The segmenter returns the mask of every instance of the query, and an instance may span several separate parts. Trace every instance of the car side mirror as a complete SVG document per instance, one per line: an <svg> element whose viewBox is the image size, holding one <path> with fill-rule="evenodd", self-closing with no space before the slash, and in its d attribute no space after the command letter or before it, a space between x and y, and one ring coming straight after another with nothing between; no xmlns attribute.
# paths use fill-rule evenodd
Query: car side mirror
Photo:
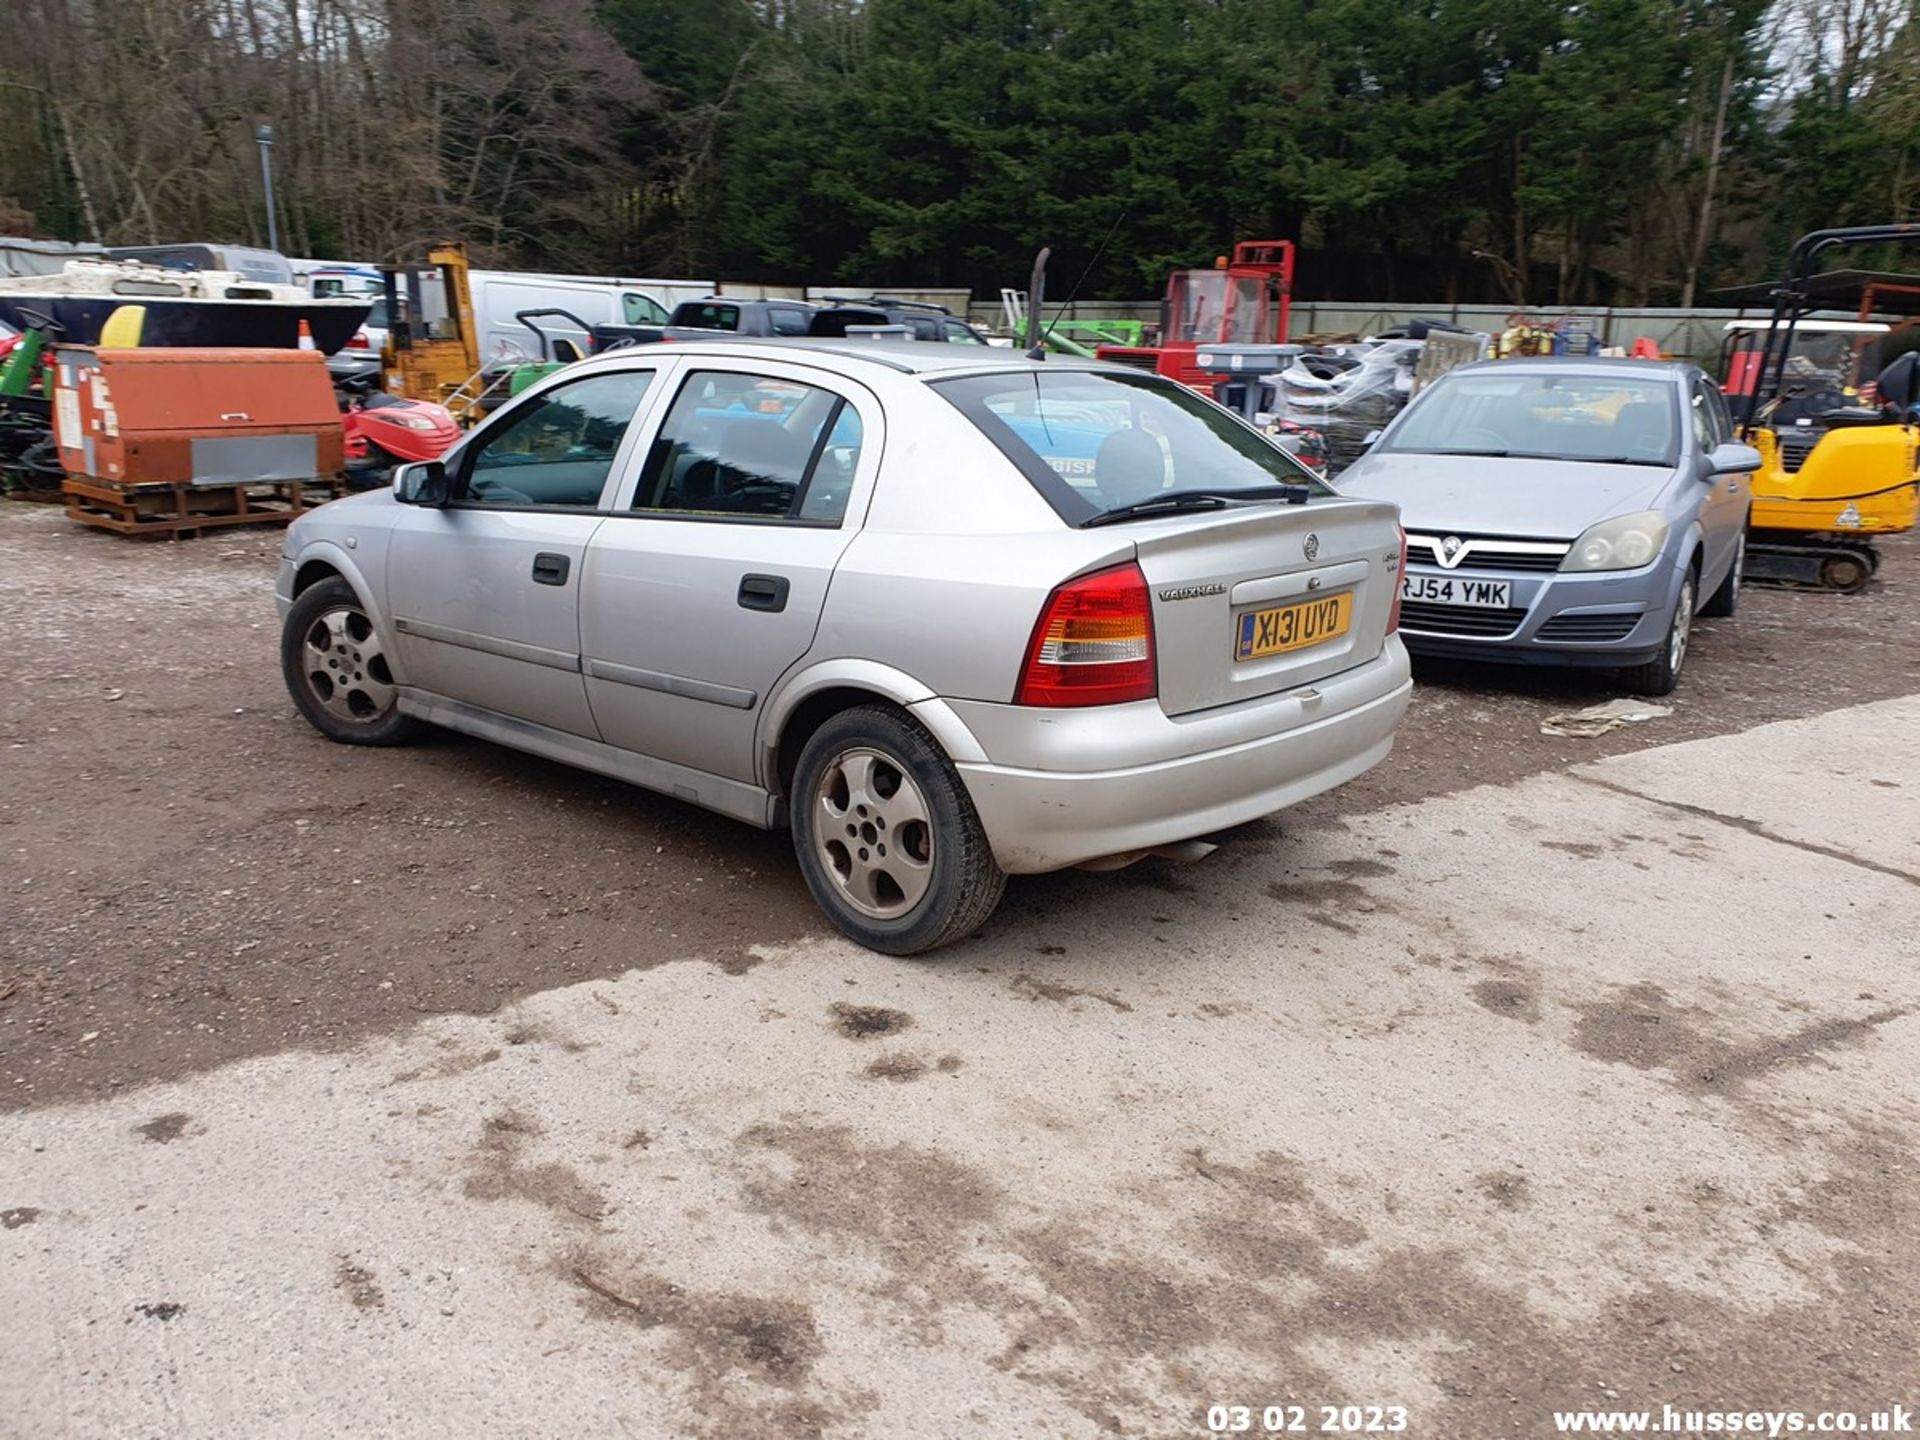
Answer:
<svg viewBox="0 0 1920 1440"><path fill-rule="evenodd" d="M1361 454L1371 449L1381 437L1383 431L1379 429L1374 429L1367 432L1362 439L1360 447Z"/></svg>
<svg viewBox="0 0 1920 1440"><path fill-rule="evenodd" d="M446 466L439 459L397 466L393 473L393 496L399 503L435 508L447 506L451 497L451 487Z"/></svg>
<svg viewBox="0 0 1920 1440"><path fill-rule="evenodd" d="M1897 358L1881 371L1874 384L1881 403L1893 407L1902 417L1920 401L1920 352L1910 351Z"/></svg>
<svg viewBox="0 0 1920 1440"><path fill-rule="evenodd" d="M1708 478L1719 475L1751 473L1759 470L1764 462L1759 450L1745 444L1729 442L1717 445L1708 458Z"/></svg>

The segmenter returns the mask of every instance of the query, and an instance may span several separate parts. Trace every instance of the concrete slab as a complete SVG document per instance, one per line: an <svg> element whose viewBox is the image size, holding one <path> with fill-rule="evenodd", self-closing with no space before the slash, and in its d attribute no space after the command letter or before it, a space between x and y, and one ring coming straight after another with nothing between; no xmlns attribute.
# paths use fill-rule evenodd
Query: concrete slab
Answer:
<svg viewBox="0 0 1920 1440"><path fill-rule="evenodd" d="M1920 729L1867 707L1770 730L1403 807L1115 884L1075 875L1024 885L982 940L916 964L825 942L772 951L737 977L685 963L547 993L496 1017L435 1020L347 1055L281 1054L105 1102L0 1117L0 1432L25 1436L195 1435L1073 1436L1206 1434L1209 1405L1266 1406L1405 1406L1414 1437L1551 1435L1555 1408L1674 1404L1857 1409L1914 1397L1920 1212L1910 1201L1920 1127L1920 907L1900 870L1920 835L1920 814L1865 794L1881 770L1821 781L1836 803L1881 806L1844 859L1628 793L1636 790L1787 828L1806 756L1874 749L1891 779L1920 774Z"/></svg>
<svg viewBox="0 0 1920 1440"><path fill-rule="evenodd" d="M1920 834L1912 820L1920 810L1920 775L1913 770L1911 737L1920 732L1920 697L1911 696L1840 711L1796 723L1767 725L1714 742L1685 743L1606 760L1579 768L1573 773L1662 801L1676 809L1676 823L1690 817L1761 828L1767 833L1896 870L1920 887Z"/></svg>

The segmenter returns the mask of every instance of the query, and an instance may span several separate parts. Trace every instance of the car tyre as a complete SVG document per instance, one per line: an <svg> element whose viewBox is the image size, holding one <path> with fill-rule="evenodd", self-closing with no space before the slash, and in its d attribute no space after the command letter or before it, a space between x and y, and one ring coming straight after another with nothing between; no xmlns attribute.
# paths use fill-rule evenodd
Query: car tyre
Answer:
<svg viewBox="0 0 1920 1440"><path fill-rule="evenodd" d="M999 903L1006 885L975 809L955 768L928 734L901 710L874 704L853 708L831 717L807 740L796 766L790 801L790 826L800 868L818 905L844 934L867 948L893 955L917 955L964 938L983 926Z"/></svg>
<svg viewBox="0 0 1920 1440"><path fill-rule="evenodd" d="M283 677L293 701L304 718L330 740L347 744L382 746L405 744L419 737L425 727L421 721L398 710L398 690L387 661L385 641L349 583L336 576L310 586L295 599L282 626L281 651Z"/></svg>
<svg viewBox="0 0 1920 1440"><path fill-rule="evenodd" d="M1725 618L1736 614L1740 586L1744 575L1746 540L1744 533L1738 539L1734 560L1724 580L1701 608L1700 615L1707 618Z"/></svg>
<svg viewBox="0 0 1920 1440"><path fill-rule="evenodd" d="M1653 696L1662 696L1672 693L1679 681L1690 640L1697 581L1696 575L1690 570L1683 581L1660 654L1655 659L1622 672L1626 687L1638 693Z"/></svg>

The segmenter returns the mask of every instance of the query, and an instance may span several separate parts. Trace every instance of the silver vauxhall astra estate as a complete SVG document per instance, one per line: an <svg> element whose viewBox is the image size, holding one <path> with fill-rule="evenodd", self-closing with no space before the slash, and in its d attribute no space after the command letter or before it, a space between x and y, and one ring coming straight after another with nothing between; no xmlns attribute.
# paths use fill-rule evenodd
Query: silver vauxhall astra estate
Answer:
<svg viewBox="0 0 1920 1440"><path fill-rule="evenodd" d="M901 342L714 342L632 348L568 366L511 402L439 462L402 468L392 489L328 504L291 526L278 579L283 669L296 706L327 737L351 744L398 744L429 722L624 779L762 827L789 826L810 891L838 928L867 947L907 955L966 936L987 920L1010 873L1114 866L1278 810L1357 776L1384 758L1410 695L1408 657L1396 632L1403 545L1393 505L1338 496L1227 411L1171 382L1124 367Z"/></svg>

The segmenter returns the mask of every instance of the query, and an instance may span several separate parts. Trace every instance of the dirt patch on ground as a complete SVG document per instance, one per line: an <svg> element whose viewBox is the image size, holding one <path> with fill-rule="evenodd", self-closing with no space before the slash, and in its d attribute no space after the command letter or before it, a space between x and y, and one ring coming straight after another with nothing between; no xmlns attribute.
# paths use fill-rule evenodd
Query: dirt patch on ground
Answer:
<svg viewBox="0 0 1920 1440"><path fill-rule="evenodd" d="M1781 1218L1818 1213L1827 1232L1851 1243L1831 1269L1803 1273L1814 1299L1769 1307L1748 1296L1707 1296L1651 1279L1578 1323L1563 1323L1535 1307L1524 1287L1554 1273L1551 1252L1518 1263L1510 1283L1492 1283L1452 1245L1381 1244L1322 1192L1325 1179L1282 1152L1233 1163L1193 1146L1149 1178L1155 1213L1121 1225L1099 1209L1036 1215L984 1173L914 1146L865 1144L848 1129L792 1123L754 1127L738 1139L749 1206L879 1263L883 1277L868 1287L914 1343L935 1345L964 1310L990 1315L1010 1336L994 1363L1116 1434L1185 1434L1203 1415L1168 1410L1151 1397L1244 1393L1252 1376L1284 1376L1286 1393L1330 1404L1379 1404L1382 1397L1345 1393L1336 1375L1314 1357L1329 1345L1412 1346L1439 1399L1420 1409L1410 1433L1422 1436L1530 1436L1550 1411L1610 1404L1750 1405L1756 1408L1860 1408L1898 1393L1910 1377L1911 1295L1920 1222L1898 1191L1915 1158L1898 1135L1844 1130L1825 1139L1821 1193L1789 1192L1724 1221L1712 1207L1698 1223L1732 1225L1764 1249ZM1532 1204L1536 1177L1504 1169L1477 1175L1473 1188L1497 1210L1516 1213Z"/></svg>
<svg viewBox="0 0 1920 1440"><path fill-rule="evenodd" d="M1534 987L1526 981L1512 978L1500 978L1475 983L1471 992L1476 1003L1492 1013L1530 1023L1536 1023L1540 1017L1538 997Z"/></svg>
<svg viewBox="0 0 1920 1440"><path fill-rule="evenodd" d="M1526 1176L1510 1171L1491 1171L1476 1177L1476 1188L1499 1208L1507 1210L1521 1210L1531 1203L1531 1185Z"/></svg>
<svg viewBox="0 0 1920 1440"><path fill-rule="evenodd" d="M335 1284L355 1308L363 1310L381 1308L384 1304L384 1293L371 1269L354 1264L345 1256L339 1258L335 1273Z"/></svg>
<svg viewBox="0 0 1920 1440"><path fill-rule="evenodd" d="M868 1078L885 1080L900 1083L915 1081L927 1074L929 1068L924 1060L910 1053L900 1052L881 1056L868 1065L863 1072Z"/></svg>
<svg viewBox="0 0 1920 1440"><path fill-rule="evenodd" d="M172 1112L154 1118L134 1128L136 1132L150 1142L163 1144L170 1143L181 1135L190 1121L190 1116L179 1112Z"/></svg>
<svg viewBox="0 0 1920 1440"><path fill-rule="evenodd" d="M1638 1069L1664 1071L1677 1087L1695 1094L1732 1094L1747 1081L1787 1067L1829 1063L1834 1052L1867 1043L1878 1027L1909 1014L1909 1007L1879 1007L1857 1016L1825 1018L1780 1035L1736 1042L1711 1033L1711 1013L1701 1008L1675 1004L1661 986L1643 983L1627 987L1608 999L1576 1006L1575 1047L1593 1058Z"/></svg>
<svg viewBox="0 0 1920 1440"><path fill-rule="evenodd" d="M904 1012L882 1007L853 1005L845 1002L836 1002L829 1007L834 1029L847 1038L860 1040L899 1033L913 1025L912 1017Z"/></svg>
<svg viewBox="0 0 1920 1440"><path fill-rule="evenodd" d="M529 1144L543 1132L537 1122L518 1111L507 1108L485 1119L462 1190L469 1198L486 1201L511 1199L533 1202L559 1214L598 1225L612 1210L611 1204L601 1192L581 1178L570 1166L555 1162L534 1163L525 1158Z"/></svg>
<svg viewBox="0 0 1920 1440"><path fill-rule="evenodd" d="M1064 1003L1080 997L1095 1000L1119 1012L1132 1013L1133 1006L1111 993L1045 980L1024 973L1015 977L1010 986L1013 992L1031 1001L1046 1001Z"/></svg>
<svg viewBox="0 0 1920 1440"><path fill-rule="evenodd" d="M825 1350L811 1308L790 1298L692 1290L630 1263L584 1251L560 1263L559 1270L580 1292L582 1305L590 1315L666 1337L660 1359L687 1380L693 1402L688 1433L730 1440L739 1434L738 1416L751 1413L755 1434L813 1437L874 1407L875 1397L869 1392L827 1393L814 1384L813 1368Z"/></svg>

